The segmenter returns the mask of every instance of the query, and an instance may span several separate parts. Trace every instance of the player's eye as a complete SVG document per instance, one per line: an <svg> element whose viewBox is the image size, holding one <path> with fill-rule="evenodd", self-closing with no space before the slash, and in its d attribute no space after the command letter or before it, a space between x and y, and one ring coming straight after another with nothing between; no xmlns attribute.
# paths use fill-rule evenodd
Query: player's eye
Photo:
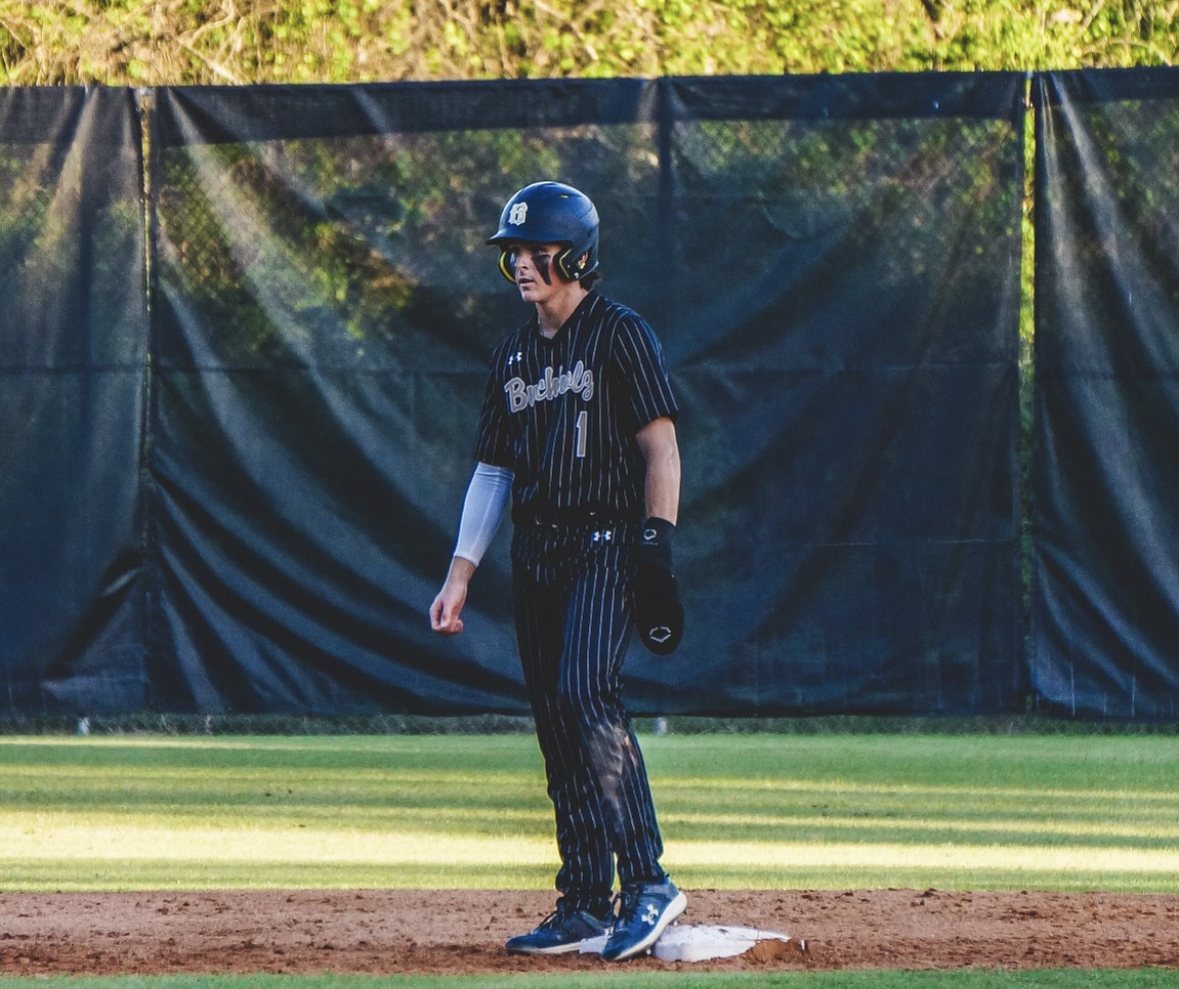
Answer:
<svg viewBox="0 0 1179 989"><path fill-rule="evenodd" d="M507 255L512 265L515 266L521 257L526 255L533 266L539 268L551 263L552 256L551 252L544 252L532 251L522 247L512 247L507 249Z"/></svg>

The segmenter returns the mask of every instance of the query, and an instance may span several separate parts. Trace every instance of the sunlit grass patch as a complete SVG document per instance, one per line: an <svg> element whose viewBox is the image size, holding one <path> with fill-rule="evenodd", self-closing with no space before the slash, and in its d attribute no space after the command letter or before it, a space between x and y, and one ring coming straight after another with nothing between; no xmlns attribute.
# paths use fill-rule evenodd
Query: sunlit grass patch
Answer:
<svg viewBox="0 0 1179 989"><path fill-rule="evenodd" d="M255 888L550 888L556 864L552 817L535 740L527 736L318 736L311 738L174 738L0 739L0 887L8 889ZM1179 742L1175 738L795 736L651 736L642 740L665 833L665 863L684 886L720 888L848 888L911 887L1179 892L1179 793L1174 785Z"/></svg>

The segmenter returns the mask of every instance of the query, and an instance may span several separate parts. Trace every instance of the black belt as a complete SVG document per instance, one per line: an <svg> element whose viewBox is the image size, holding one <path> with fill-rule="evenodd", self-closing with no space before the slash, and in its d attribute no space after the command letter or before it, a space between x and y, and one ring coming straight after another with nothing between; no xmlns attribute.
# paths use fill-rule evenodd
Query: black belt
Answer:
<svg viewBox="0 0 1179 989"><path fill-rule="evenodd" d="M613 510L580 508L544 509L536 509L525 507L513 507L511 515L513 523L517 525L564 526L573 527L610 527L628 523L638 523L642 521L640 517L625 515Z"/></svg>

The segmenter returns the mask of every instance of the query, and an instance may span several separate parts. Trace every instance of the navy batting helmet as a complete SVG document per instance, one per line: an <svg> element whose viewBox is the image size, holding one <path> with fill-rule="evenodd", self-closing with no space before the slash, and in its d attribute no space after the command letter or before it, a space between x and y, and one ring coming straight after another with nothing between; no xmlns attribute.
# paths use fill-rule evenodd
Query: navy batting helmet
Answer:
<svg viewBox="0 0 1179 989"><path fill-rule="evenodd" d="M558 182L544 181L528 185L513 195L503 208L497 233L485 243L501 247L500 271L510 281L515 282L514 271L504 244L511 241L568 245L554 260L554 266L563 277L569 280L582 280L597 269L599 218L593 203L585 194L570 186Z"/></svg>

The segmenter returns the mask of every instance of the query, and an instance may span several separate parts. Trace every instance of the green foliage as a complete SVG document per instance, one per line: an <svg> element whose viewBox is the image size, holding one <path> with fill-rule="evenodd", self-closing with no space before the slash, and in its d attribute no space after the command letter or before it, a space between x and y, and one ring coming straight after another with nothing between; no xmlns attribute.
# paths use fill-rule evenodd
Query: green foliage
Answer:
<svg viewBox="0 0 1179 989"><path fill-rule="evenodd" d="M305 361L312 356L328 366L412 367L431 344L454 344L482 355L502 325L485 300L487 283L499 286L493 255L484 243L506 187L519 186L536 174L570 174L573 167L593 167L603 189L625 188L653 174L648 128L587 125L539 134L510 128L400 134L395 142L381 136L169 148L160 152L158 267L162 289L186 300L187 310L200 313L219 358L233 363Z"/></svg>
<svg viewBox="0 0 1179 989"><path fill-rule="evenodd" d="M1179 5L1173 0L790 0L607 0L598 4L553 0L543 4L514 0L175 0L146 4L136 0L0 0L0 84L158 85L393 81L435 79L581 77L945 70L1023 70L1173 64L1179 54Z"/></svg>

